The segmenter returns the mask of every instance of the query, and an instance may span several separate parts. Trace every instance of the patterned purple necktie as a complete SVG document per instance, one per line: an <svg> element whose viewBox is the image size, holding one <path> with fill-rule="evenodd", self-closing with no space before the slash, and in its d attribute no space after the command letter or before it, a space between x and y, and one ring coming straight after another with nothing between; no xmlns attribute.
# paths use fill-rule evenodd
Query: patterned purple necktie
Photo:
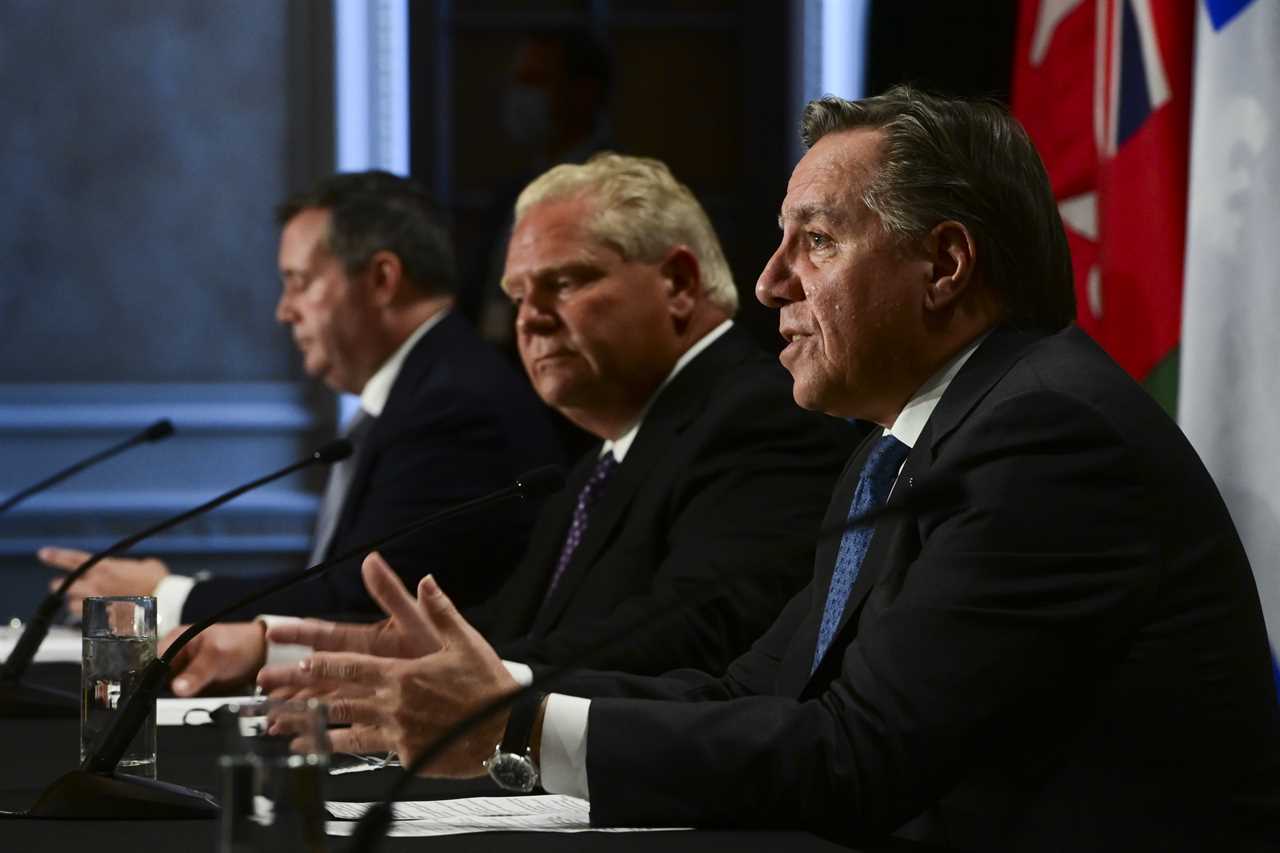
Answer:
<svg viewBox="0 0 1280 853"><path fill-rule="evenodd" d="M590 512L618 465L612 453L608 452L601 457L578 495L571 523L544 598L544 603L549 600L585 533L589 520Z"/></svg>
<svg viewBox="0 0 1280 853"><path fill-rule="evenodd" d="M860 525L845 532L842 538L829 588L810 673L817 668L834 637L852 587L858 576L861 564L867 552L874 530L873 525ZM899 470L910 451L908 447L892 435L883 435L871 450L860 474L848 514L851 519L884 505Z"/></svg>

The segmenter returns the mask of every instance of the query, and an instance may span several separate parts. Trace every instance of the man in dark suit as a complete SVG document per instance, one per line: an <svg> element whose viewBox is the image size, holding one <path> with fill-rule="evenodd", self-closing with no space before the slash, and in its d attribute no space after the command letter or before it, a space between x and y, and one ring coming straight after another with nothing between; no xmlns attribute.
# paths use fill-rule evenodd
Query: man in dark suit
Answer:
<svg viewBox="0 0 1280 853"><path fill-rule="evenodd" d="M670 597L720 590L703 608L674 615L662 628L595 658L597 664L652 675L680 665L719 671L770 624L781 606L806 581L816 525L841 464L860 433L850 424L796 408L785 372L733 325L737 291L711 224L690 192L658 161L604 154L584 164L552 168L521 194L503 284L517 306L516 336L522 360L539 396L602 441L577 464L562 492L547 501L524 559L498 595L468 613L477 628L511 660L535 665L573 659ZM291 642L334 644L333 632L383 631L312 624L274 632Z"/></svg>
<svg viewBox="0 0 1280 853"><path fill-rule="evenodd" d="M593 824L605 825L796 826L847 839L892 833L965 850L1272 850L1280 833L1280 770L1276 697L1256 589L1240 543L1215 486L1174 424L1102 352L1074 328L1070 258L1044 170L1023 130L996 106L945 100L902 88L856 103L829 97L808 106L804 123L808 152L794 170L780 217L782 243L757 282L757 296L778 309L797 402L835 414L868 418L884 426L854 455L833 497L827 521L838 526L888 503L900 511L821 545L812 582L723 677L683 670L658 679L584 673L547 698L534 695L491 717L435 759L429 773L476 776L488 751L490 773L512 785L540 767L546 789L590 798ZM335 673L359 685L373 701L336 689L353 740L391 742L403 756L415 755L460 717L515 689L516 680L428 578L415 602L401 593L441 652L407 661L319 653L298 669L263 671L259 683L278 691L334 685ZM945 499L947 483L962 489L962 499Z"/></svg>
<svg viewBox="0 0 1280 853"><path fill-rule="evenodd" d="M276 319L290 328L304 359L305 371L337 391L360 395L360 410L346 427L357 448L351 458L334 466L322 502L310 564L373 539L426 514L511 484L522 471L560 460L544 407L500 356L451 311L456 280L450 239L430 198L415 183L383 172L336 175L279 205L281 294ZM406 571L430 568L464 601L480 601L492 594L522 553L535 510L516 501L478 516L458 519L392 546ZM267 584L268 577L240 576L198 580L172 576L160 560L106 560L70 589L73 609L86 594L157 594L163 631L202 618ZM364 589L354 561L317 580L274 595L240 617L264 613L308 615L378 612ZM202 637L196 648L229 667L249 650L261 654L262 625L225 625ZM41 558L58 568L74 568L86 555L77 551L42 549ZM501 528L502 536L484 535Z"/></svg>

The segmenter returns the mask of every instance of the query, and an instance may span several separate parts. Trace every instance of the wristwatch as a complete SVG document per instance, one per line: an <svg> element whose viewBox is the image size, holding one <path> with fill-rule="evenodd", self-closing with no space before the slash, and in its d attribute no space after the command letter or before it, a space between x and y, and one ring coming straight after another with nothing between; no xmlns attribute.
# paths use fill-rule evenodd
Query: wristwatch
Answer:
<svg viewBox="0 0 1280 853"><path fill-rule="evenodd" d="M533 792L540 780L539 769L533 760L530 742L533 725L546 693L533 692L515 702L512 706L503 740L483 763L490 777L503 789L524 793Z"/></svg>

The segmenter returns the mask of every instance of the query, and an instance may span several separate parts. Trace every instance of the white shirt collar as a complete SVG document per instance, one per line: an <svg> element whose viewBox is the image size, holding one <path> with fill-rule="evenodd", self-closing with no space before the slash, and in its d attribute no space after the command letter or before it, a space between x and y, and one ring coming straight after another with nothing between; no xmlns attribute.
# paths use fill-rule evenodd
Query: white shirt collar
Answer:
<svg viewBox="0 0 1280 853"><path fill-rule="evenodd" d="M986 338L988 334L983 334L947 362L916 391L895 420L892 426L884 430L883 435L892 435L908 447L913 448L936 406L958 372Z"/></svg>
<svg viewBox="0 0 1280 853"><path fill-rule="evenodd" d="M637 435L649 408L661 392L687 364L729 330L733 324L732 320L726 319L688 348L677 361L670 372L657 389L646 404L635 424L619 438L612 440L606 440L600 451L601 458L605 453L612 452L616 461L621 463Z"/></svg>
<svg viewBox="0 0 1280 853"><path fill-rule="evenodd" d="M448 312L448 308L438 312L419 325L415 330L380 367L366 383L360 394L360 408L373 417L380 416L386 405L394 383L408 354L425 334L436 325Z"/></svg>

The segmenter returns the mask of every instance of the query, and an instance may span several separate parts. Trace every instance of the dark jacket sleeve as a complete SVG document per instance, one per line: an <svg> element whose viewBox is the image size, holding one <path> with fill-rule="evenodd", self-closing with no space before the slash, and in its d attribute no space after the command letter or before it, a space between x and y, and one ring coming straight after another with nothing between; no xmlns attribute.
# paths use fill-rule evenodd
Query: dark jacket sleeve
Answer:
<svg viewBox="0 0 1280 853"><path fill-rule="evenodd" d="M439 393L421 395L407 416L383 429L368 465L367 479L355 506L344 514L343 525L329 550L336 555L440 510L510 485L529 462L518 453L491 403L453 387L447 387ZM379 549L411 590L426 573L432 573L460 606L489 596L518 560L532 522L532 508L514 500L470 516L458 517L396 541ZM230 618L252 618L259 613L310 616L378 613L376 606L364 588L359 570L361 558L357 556L329 570L324 576L301 584L242 610ZM200 619L241 596L265 586L270 577L219 577L195 585L183 608L183 621ZM555 451L548 446L543 461L555 459Z"/></svg>
<svg viewBox="0 0 1280 853"><path fill-rule="evenodd" d="M628 673L573 669L567 672L545 665L532 665L535 679L555 678L546 685L546 691L588 698L626 698L683 701L719 701L771 692L776 685L779 667L799 624L810 605L811 587L807 587L795 595L765 634L756 641L749 650L733 661L724 675L717 676L692 668L675 669L659 676L642 676Z"/></svg>
<svg viewBox="0 0 1280 853"><path fill-rule="evenodd" d="M1050 721L1063 722L1080 709L1082 675L1099 671L1123 652L1150 592L1154 570L1152 495L1146 492L1131 455L1108 425L1085 408L1048 394L1020 398L971 425L950 461L964 478L970 501L960 510L920 519L921 548L894 600L878 613L866 615L844 653L839 675L815 696L748 695L715 702L657 701L605 698L592 701L588 731L588 768L593 822L599 825L700 825L838 827L842 834L892 829L955 784L961 773L1005 751L1055 738Z"/></svg>

